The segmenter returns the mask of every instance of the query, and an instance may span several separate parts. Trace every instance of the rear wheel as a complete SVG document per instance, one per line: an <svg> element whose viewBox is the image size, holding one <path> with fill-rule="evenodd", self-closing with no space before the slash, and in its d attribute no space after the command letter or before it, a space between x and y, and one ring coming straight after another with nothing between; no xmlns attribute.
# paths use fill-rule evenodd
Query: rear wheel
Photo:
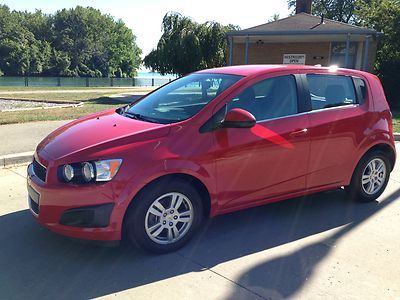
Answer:
<svg viewBox="0 0 400 300"><path fill-rule="evenodd" d="M373 151L366 154L360 161L353 175L351 183L346 189L348 192L351 198L364 202L368 202L376 200L383 192L388 182L391 168L390 162L385 153L378 151Z"/></svg>
<svg viewBox="0 0 400 300"><path fill-rule="evenodd" d="M128 213L126 225L126 231L129 239L141 248L156 253L163 253L173 251L185 245L191 238L201 222L203 214L203 208L200 196L196 190L190 185L182 181L167 182L160 182L146 189L139 195L134 200L133 206Z"/></svg>

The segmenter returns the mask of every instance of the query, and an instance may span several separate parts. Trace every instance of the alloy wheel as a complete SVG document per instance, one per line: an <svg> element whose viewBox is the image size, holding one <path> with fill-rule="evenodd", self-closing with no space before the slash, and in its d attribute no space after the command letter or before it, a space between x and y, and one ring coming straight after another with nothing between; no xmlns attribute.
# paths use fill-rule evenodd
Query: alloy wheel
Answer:
<svg viewBox="0 0 400 300"><path fill-rule="evenodd" d="M386 165L384 161L380 158L373 158L367 165L364 169L362 176L362 188L365 193L369 195L372 195L378 192L383 186L385 182L386 176Z"/></svg>
<svg viewBox="0 0 400 300"><path fill-rule="evenodd" d="M152 203L147 211L145 218L145 229L149 238L156 243L161 244L171 244L181 239L188 231L192 225L194 214L193 206L189 198L181 193L173 192L162 195Z"/></svg>

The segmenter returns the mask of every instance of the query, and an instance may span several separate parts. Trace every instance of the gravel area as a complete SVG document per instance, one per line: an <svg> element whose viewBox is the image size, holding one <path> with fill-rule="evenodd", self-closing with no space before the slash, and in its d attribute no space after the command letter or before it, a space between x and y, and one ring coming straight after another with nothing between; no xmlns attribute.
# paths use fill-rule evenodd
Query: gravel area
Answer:
<svg viewBox="0 0 400 300"><path fill-rule="evenodd" d="M65 105L65 103L58 103L60 104L55 103L39 102L34 101L30 101L10 100L0 99L0 111L3 110L30 108L43 107L52 107Z"/></svg>

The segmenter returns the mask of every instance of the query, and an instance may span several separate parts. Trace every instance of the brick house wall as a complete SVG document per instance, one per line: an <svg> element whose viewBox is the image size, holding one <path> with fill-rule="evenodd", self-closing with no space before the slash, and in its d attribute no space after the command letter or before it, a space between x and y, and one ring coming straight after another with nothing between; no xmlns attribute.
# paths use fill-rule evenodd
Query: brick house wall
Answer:
<svg viewBox="0 0 400 300"><path fill-rule="evenodd" d="M248 50L248 64L283 64L283 54L306 54L306 65L313 65L320 64L323 66L329 66L330 62L331 42L298 42L294 43L264 43L262 44L250 43ZM245 43L234 43L232 61L233 65L240 65L245 64ZM376 40L371 40L369 46L369 70L371 71L375 60L377 44ZM356 68L360 69L362 65L364 53L363 44L361 41L358 45L357 59ZM227 64L229 64L229 48L228 50Z"/></svg>
<svg viewBox="0 0 400 300"><path fill-rule="evenodd" d="M283 64L283 54L306 54L306 65L312 65L319 64L324 65L328 65L329 60L330 46L330 42L324 42L320 43L271 43L257 44L253 43L249 44L248 53L248 64ZM234 43L233 52L233 65L245 64L245 43ZM314 59L314 57L323 57L323 59Z"/></svg>

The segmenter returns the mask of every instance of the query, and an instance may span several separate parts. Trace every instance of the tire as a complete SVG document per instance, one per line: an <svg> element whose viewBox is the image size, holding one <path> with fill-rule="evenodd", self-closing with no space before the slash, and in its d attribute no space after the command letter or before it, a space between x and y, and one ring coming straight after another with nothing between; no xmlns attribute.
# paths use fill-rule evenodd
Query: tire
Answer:
<svg viewBox="0 0 400 300"><path fill-rule="evenodd" d="M147 251L160 254L177 250L186 244L193 236L196 230L200 225L203 218L203 204L199 193L189 184L181 180L174 179L172 180L162 180L150 185L134 198L132 207L129 209L125 225L125 231L129 240L140 248Z"/></svg>
<svg viewBox="0 0 400 300"><path fill-rule="evenodd" d="M353 174L351 182L349 186L345 188L346 191L351 199L363 202L370 202L375 200L382 194L386 187L389 179L391 169L391 165L389 160L385 153L381 151L371 151L364 155L358 164ZM364 183L363 180L363 175L364 177Z"/></svg>

